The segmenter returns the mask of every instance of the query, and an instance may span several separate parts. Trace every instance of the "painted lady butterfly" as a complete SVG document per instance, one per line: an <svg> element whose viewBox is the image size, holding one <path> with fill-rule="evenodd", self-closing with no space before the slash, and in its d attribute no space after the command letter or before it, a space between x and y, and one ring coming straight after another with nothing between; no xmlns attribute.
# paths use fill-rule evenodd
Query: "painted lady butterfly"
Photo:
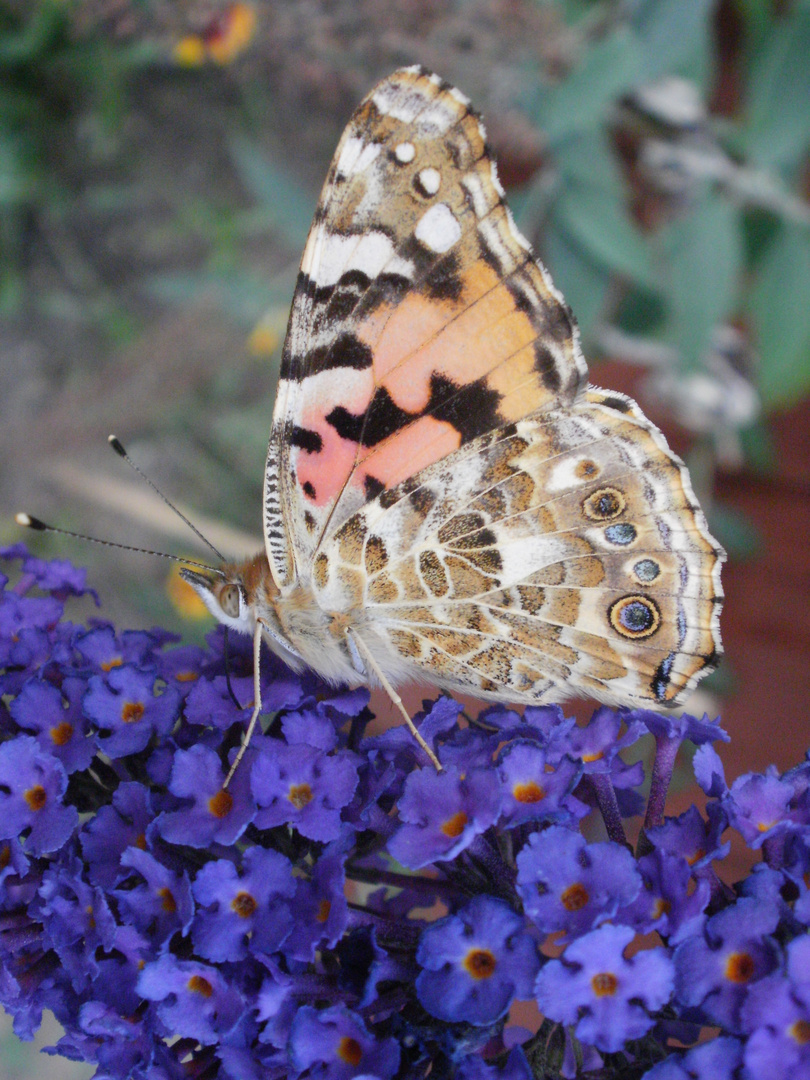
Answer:
<svg viewBox="0 0 810 1080"><path fill-rule="evenodd" d="M719 656L720 570L725 555L710 535L684 466L631 399L586 385L587 370L570 310L512 222L479 119L461 92L421 68L407 68L382 81L357 108L338 145L304 251L283 356L264 483L264 551L243 565L223 566L221 578L183 570L215 616L230 627L253 635L257 669L261 636L293 669L308 666L333 683L381 683L401 706L393 685L416 679L496 700L539 704L585 694L615 705L674 705L714 667Z"/></svg>

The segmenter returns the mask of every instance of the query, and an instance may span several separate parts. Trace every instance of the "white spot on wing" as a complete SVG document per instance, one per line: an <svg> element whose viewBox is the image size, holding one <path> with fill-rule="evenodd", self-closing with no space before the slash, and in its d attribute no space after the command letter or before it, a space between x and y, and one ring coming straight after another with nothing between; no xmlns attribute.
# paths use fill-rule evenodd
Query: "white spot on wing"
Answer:
<svg viewBox="0 0 810 1080"><path fill-rule="evenodd" d="M301 269L320 287L335 285L344 273L357 269L373 280L383 271L412 279L414 269L413 264L397 255L392 242L384 233L372 231L360 236L335 233L325 233L320 244L306 247Z"/></svg>
<svg viewBox="0 0 810 1080"><path fill-rule="evenodd" d="M461 228L456 218L448 206L442 202L430 207L420 219L415 230L416 239L434 252L441 254L447 251L457 243L461 236Z"/></svg>
<svg viewBox="0 0 810 1080"><path fill-rule="evenodd" d="M441 181L441 177L439 171L434 168L425 168L419 172L419 181L424 191L429 195L434 195L438 192Z"/></svg>
<svg viewBox="0 0 810 1080"><path fill-rule="evenodd" d="M379 144L370 143L359 137L351 137L346 140L337 162L337 171L340 175L344 176L363 171L369 167L379 154L381 149Z"/></svg>
<svg viewBox="0 0 810 1080"><path fill-rule="evenodd" d="M415 156L415 148L413 143L407 141L396 145L394 153L396 158L401 164L406 164L412 161Z"/></svg>
<svg viewBox="0 0 810 1080"><path fill-rule="evenodd" d="M405 89L396 83L386 82L377 88L372 97L373 102L381 114L389 116L393 119L406 123L411 123L424 107L425 101L421 94Z"/></svg>

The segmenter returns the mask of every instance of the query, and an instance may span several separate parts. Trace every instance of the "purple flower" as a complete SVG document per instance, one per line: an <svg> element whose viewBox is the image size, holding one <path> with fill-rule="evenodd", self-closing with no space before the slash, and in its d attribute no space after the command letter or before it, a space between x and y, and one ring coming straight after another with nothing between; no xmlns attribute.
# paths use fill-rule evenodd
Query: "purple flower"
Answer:
<svg viewBox="0 0 810 1080"><path fill-rule="evenodd" d="M200 678L208 657L204 650L196 646L181 646L160 653L154 658L158 675L181 694L184 698Z"/></svg>
<svg viewBox="0 0 810 1080"><path fill-rule="evenodd" d="M721 1036L694 1048L683 1055L673 1054L643 1074L642 1080L734 1080L742 1063L743 1049L741 1044L737 1039L727 1036ZM770 1074L769 1080L775 1080L776 1074Z"/></svg>
<svg viewBox="0 0 810 1080"><path fill-rule="evenodd" d="M700 878L695 886L690 868L684 858L657 850L638 859L637 867L642 879L642 887L634 901L617 913L616 920L632 926L638 933L659 932L671 946L698 930L702 914L710 898L710 884L706 878Z"/></svg>
<svg viewBox="0 0 810 1080"><path fill-rule="evenodd" d="M289 901L297 891L290 861L278 852L257 847L245 851L242 873L231 861L223 859L207 863L198 873L193 885L193 894L199 908L192 927L192 939L199 955L214 962L243 960L249 951L269 953L277 951L292 928L293 918Z"/></svg>
<svg viewBox="0 0 810 1080"><path fill-rule="evenodd" d="M131 782L121 784L112 795L112 805L102 805L95 816L83 827L79 837L82 851L88 867L88 876L93 883L109 888L114 887L121 873L121 857L126 848L133 846L145 849L147 827L154 818L149 791L139 783Z"/></svg>
<svg viewBox="0 0 810 1080"><path fill-rule="evenodd" d="M115 936L115 923L103 890L86 884L81 879L81 862L77 859L68 859L45 872L39 891L39 902L36 906L37 917L41 920L61 963L69 975L77 992L85 989L98 975L97 952L108 951L113 947Z"/></svg>
<svg viewBox="0 0 810 1080"><path fill-rule="evenodd" d="M371 1076L386 1080L394 1076L399 1066L400 1049L393 1038L376 1039L371 1035L360 1017L341 1005L320 1010L304 1005L297 1013L291 1028L288 1048L291 1063L298 1074L307 1070L312 1080L349 1080L354 1077Z"/></svg>
<svg viewBox="0 0 810 1080"><path fill-rule="evenodd" d="M359 688L352 691L334 692L328 697L317 699L307 698L297 708L283 712L281 723L282 734L289 745L304 744L328 752L337 748L340 741L337 730L345 723L347 717L355 717L368 705L369 693L368 688ZM271 707L265 705L269 712Z"/></svg>
<svg viewBox="0 0 810 1080"><path fill-rule="evenodd" d="M172 637L159 629L119 634L110 626L76 627L65 619L60 600L84 588L84 576L15 551L25 564L13 588L0 574L0 665L0 759L0 1001L22 1036L31 1038L48 1008L66 1030L53 1052L92 1062L104 1080L169 1080L218 1074L237 1080L346 1080L432 1074L467 1080L530 1080L531 1069L561 1076L615 1074L624 1042L634 1070L669 1054L649 1075L658 1079L800 1076L808 1067L810 984L810 762L781 777L773 770L726 785L719 756L710 744L720 729L706 721L600 708L583 728L554 706L517 710L498 704L460 720L461 704L446 696L425 703L419 726L445 766L440 775L426 765L405 727L367 739L368 691L332 689L310 671L295 675L270 653L263 654L260 675L265 734L257 735L227 790L222 786L253 699L251 642L232 637L228 665L241 710L227 694L221 629L210 635L208 647L163 648ZM693 757L696 776L709 794L706 822L696 810L666 820L664 796L680 738L707 739ZM657 740L639 856L630 855L623 817L640 812L644 763L624 764L619 751L650 729ZM731 822L763 853L762 861L731 892L710 866L729 850L719 837ZM547 1017L537 1039L505 1017L511 1005L534 990ZM543 960L537 948L548 932L573 938L561 959ZM657 931L666 941L627 959L633 934ZM601 815L610 843L587 842L595 833L582 798ZM707 1036L712 1040L685 1052L669 1052ZM435 922L437 902L451 913Z"/></svg>
<svg viewBox="0 0 810 1080"><path fill-rule="evenodd" d="M126 665L143 666L150 663L156 650L165 638L162 633L154 636L145 631L124 631L120 636L116 635L113 627L107 624L97 626L75 638L75 648L96 671L108 673L114 669Z"/></svg>
<svg viewBox="0 0 810 1080"><path fill-rule="evenodd" d="M551 960L541 970L535 983L535 993L539 1007L549 1018L574 1027L577 1038L605 1052L617 1052L628 1039L640 1039L655 1023L649 1014L665 1005L673 990L673 965L662 949L640 951L628 960L623 952L636 935L630 927L605 925L569 944L561 960Z"/></svg>
<svg viewBox="0 0 810 1080"><path fill-rule="evenodd" d="M43 750L55 756L69 773L87 768L96 753L95 741L88 736L88 723L82 710L82 700L86 687L84 679L68 677L62 681L61 689L40 679L29 679L10 706L10 714L22 729L34 732Z"/></svg>
<svg viewBox="0 0 810 1080"><path fill-rule="evenodd" d="M115 758L138 752L146 747L153 735L164 736L171 731L179 712L180 695L174 688L168 687L159 695L155 694L154 675L130 665L112 668L106 676L94 676L90 678L83 705L86 714L101 731L111 733L99 739L99 745L109 757Z"/></svg>
<svg viewBox="0 0 810 1080"><path fill-rule="evenodd" d="M802 819L792 810L792 803L795 793L794 785L789 781L781 778L772 766L764 775L747 774L736 779L723 803L730 825L738 830L750 848L758 849L765 840L791 829L794 823Z"/></svg>
<svg viewBox="0 0 810 1080"><path fill-rule="evenodd" d="M258 828L265 829L289 823L302 835L310 839L327 842L335 839L342 831L341 811L351 800L358 783L357 767L348 751L329 755L314 747L304 745L288 746L272 739L259 743L258 753L251 770L251 788L259 808L255 823Z"/></svg>
<svg viewBox="0 0 810 1080"><path fill-rule="evenodd" d="M90 594L98 607L99 601L97 593L86 585L87 573L86 568L76 568L66 560L58 559L44 560L31 554L23 543L17 543L0 549L0 559L20 559L22 563L21 570L22 574L43 591L57 594L61 600L69 595L80 596ZM30 587L26 582L22 582L22 591Z"/></svg>
<svg viewBox="0 0 810 1080"><path fill-rule="evenodd" d="M295 921L291 932L285 942L285 951L297 960L311 961L319 948L333 948L340 939L348 924L348 907L345 895L345 865L347 841L339 839L326 847L320 858L315 862L309 878L299 878L292 908L295 915Z"/></svg>
<svg viewBox="0 0 810 1080"><path fill-rule="evenodd" d="M176 810L163 812L156 820L155 828L167 842L201 848L209 846L213 842L232 844L238 839L255 816L256 810L250 791L249 758L245 759L237 770L228 788L223 790L225 774L218 756L211 748L198 744L187 750L178 750L175 755L168 789L181 799L192 799L191 805Z"/></svg>
<svg viewBox="0 0 810 1080"><path fill-rule="evenodd" d="M797 1078L810 1072L810 935L804 934L787 944L786 973L774 972L752 987L741 1009L741 1022L744 1030L750 1035L745 1048L745 1063L752 1080L770 1080L775 1077Z"/></svg>
<svg viewBox="0 0 810 1080"><path fill-rule="evenodd" d="M719 726L719 718L711 722L706 714L699 720L691 715L656 712L644 709L629 710L626 716L627 721L641 721L657 740L663 738L681 742L687 740L697 746L719 740L725 742L730 741L730 736Z"/></svg>
<svg viewBox="0 0 810 1080"><path fill-rule="evenodd" d="M611 842L588 844L580 834L562 826L554 825L544 831L534 833L517 857L517 890L523 901L526 913L540 930L546 933L564 931L567 937L577 937L615 915L619 908L630 904L639 892L642 883L631 854L621 845Z"/></svg>
<svg viewBox="0 0 810 1080"><path fill-rule="evenodd" d="M779 921L776 907L751 898L743 898L706 921L702 933L681 943L674 953L676 976L676 997L683 1004L701 1008L710 1019L734 1035L740 1032L740 1010L752 985L775 969L780 960L780 950L770 936Z"/></svg>
<svg viewBox="0 0 810 1080"><path fill-rule="evenodd" d="M184 706L184 716L189 724L207 727L212 726L222 731L227 730L234 722L246 726L251 711L250 704L253 694L253 677L239 677L231 674L231 685L237 700L245 705L242 709L238 709L231 698L227 688L227 681L224 675L218 675L212 678L200 678L191 685L187 693Z"/></svg>
<svg viewBox="0 0 810 1080"><path fill-rule="evenodd" d="M165 943L176 932L187 934L193 914L192 895L187 872L178 873L163 864L149 852L131 846L121 855L122 883L113 893L122 912L127 912L127 921L156 943ZM134 875L126 874L129 869L135 871Z"/></svg>
<svg viewBox="0 0 810 1080"><path fill-rule="evenodd" d="M487 1064L477 1055L471 1055L463 1058L459 1064L456 1074L457 1080L533 1080L533 1073L522 1048L516 1045L510 1052L503 1068Z"/></svg>
<svg viewBox="0 0 810 1080"><path fill-rule="evenodd" d="M21 736L0 745L0 839L14 838L29 829L24 845L27 854L38 855L55 851L63 846L78 823L78 814L75 807L63 805L62 801L67 789L67 776L61 763L53 756L43 753L36 739L29 736Z"/></svg>
<svg viewBox="0 0 810 1080"><path fill-rule="evenodd" d="M142 997L157 1003L157 1013L168 1034L191 1038L205 1046L214 1044L238 1022L244 1007L241 996L216 967L195 962L179 960L169 952L143 969L137 984L138 991Z"/></svg>
<svg viewBox="0 0 810 1080"><path fill-rule="evenodd" d="M560 724L552 729L548 744L549 758L554 761L556 754L566 754L581 761L585 773L601 773L615 775L620 775L628 768L619 756L620 751L633 744L644 734L645 726L641 720L633 718L633 714L614 711L604 706L596 710L587 725L581 727ZM619 733L624 722L628 726L623 736Z"/></svg>
<svg viewBox="0 0 810 1080"><path fill-rule="evenodd" d="M422 970L416 980L416 991L420 1002L431 1015L450 1022L464 1021L479 1026L489 1025L505 1014L515 997L529 998L539 966L536 944L526 931L524 919L504 903L489 896L476 896L459 912L441 919L423 931L415 957Z"/></svg>
<svg viewBox="0 0 810 1080"><path fill-rule="evenodd" d="M502 797L499 787L492 782L492 772L488 769L475 769L463 776L455 766L448 766L441 774L427 768L412 772L407 779L404 792L399 801L399 816L403 824L387 843L390 854L402 864L412 869L418 869L432 862L452 859L495 822L500 811Z"/></svg>
<svg viewBox="0 0 810 1080"><path fill-rule="evenodd" d="M510 743L504 750L497 770L502 784L502 823L509 827L537 820L570 820L574 817L584 817L589 809L571 794L581 774L581 765L567 757L561 758L553 769L548 763L545 750L533 743L523 740Z"/></svg>
<svg viewBox="0 0 810 1080"><path fill-rule="evenodd" d="M667 818L662 824L647 830L647 838L658 849L669 854L682 856L694 871L708 865L714 860L725 858L730 848L730 843L721 843L720 838L726 826L725 815L712 814L708 822L704 821L697 807L692 806L677 818Z"/></svg>

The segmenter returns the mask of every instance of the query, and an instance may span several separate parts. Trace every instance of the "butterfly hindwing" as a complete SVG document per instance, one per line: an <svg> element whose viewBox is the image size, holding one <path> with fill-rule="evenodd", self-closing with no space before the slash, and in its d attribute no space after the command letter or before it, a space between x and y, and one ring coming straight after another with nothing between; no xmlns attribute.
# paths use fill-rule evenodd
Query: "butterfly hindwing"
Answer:
<svg viewBox="0 0 810 1080"><path fill-rule="evenodd" d="M380 83L354 113L338 146L304 252L285 347L266 470L264 523L268 554L278 585L309 575L321 537L368 502L487 433L534 412L573 403L587 372L568 309L515 227L503 198L480 121L462 93L419 69L405 69Z"/></svg>
<svg viewBox="0 0 810 1080"><path fill-rule="evenodd" d="M368 615L369 633L385 636L414 676L501 700L540 702L587 694L608 702L671 704L713 667L719 655L720 550L710 536L681 461L670 452L662 436L629 399L590 388L570 409L541 411L468 445L378 498L337 528L316 558L316 582L324 606L362 609Z"/></svg>

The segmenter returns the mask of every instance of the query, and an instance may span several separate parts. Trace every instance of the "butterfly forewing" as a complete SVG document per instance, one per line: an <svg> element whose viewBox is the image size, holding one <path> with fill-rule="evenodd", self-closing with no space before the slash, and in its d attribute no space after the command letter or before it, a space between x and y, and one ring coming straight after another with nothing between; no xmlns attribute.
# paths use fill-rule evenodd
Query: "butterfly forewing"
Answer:
<svg viewBox="0 0 810 1080"><path fill-rule="evenodd" d="M355 112L338 146L304 253L284 352L265 483L265 529L269 556L280 585L304 574L328 524L344 521L364 503L483 434L540 409L573 401L586 373L569 311L513 224L485 142L483 126L463 95L432 75L409 68L380 83Z"/></svg>

